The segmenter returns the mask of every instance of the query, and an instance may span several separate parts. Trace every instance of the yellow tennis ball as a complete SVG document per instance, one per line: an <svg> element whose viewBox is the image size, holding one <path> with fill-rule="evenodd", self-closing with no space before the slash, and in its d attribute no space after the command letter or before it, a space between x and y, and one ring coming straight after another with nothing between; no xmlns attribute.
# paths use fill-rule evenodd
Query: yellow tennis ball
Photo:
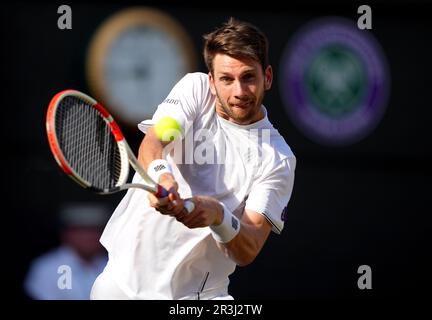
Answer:
<svg viewBox="0 0 432 320"><path fill-rule="evenodd" d="M166 142L175 140L175 139L181 135L181 126L174 118L167 116L162 118L154 125L155 132L157 136L161 141L165 141Z"/></svg>

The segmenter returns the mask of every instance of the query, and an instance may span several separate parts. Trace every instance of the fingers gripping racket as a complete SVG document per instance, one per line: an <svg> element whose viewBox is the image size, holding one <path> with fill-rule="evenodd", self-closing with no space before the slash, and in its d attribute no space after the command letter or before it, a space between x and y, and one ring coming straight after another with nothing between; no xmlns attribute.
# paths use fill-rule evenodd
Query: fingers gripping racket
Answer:
<svg viewBox="0 0 432 320"><path fill-rule="evenodd" d="M48 107L46 123L48 139L51 150L57 162L65 173L81 186L100 194L109 194L130 188L140 188L150 192L159 198L168 196L168 191L151 179L139 163L126 141L118 125L108 111L99 103L87 95L75 90L66 90L54 95ZM143 179L144 183L127 183L129 175L129 163ZM188 212L193 211L194 203L186 200L185 207Z"/></svg>

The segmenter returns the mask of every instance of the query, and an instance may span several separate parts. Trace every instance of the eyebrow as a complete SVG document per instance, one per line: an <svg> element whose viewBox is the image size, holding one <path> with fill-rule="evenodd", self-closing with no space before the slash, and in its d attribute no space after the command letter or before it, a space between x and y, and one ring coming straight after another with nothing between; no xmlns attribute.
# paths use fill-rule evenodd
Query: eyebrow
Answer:
<svg viewBox="0 0 432 320"><path fill-rule="evenodd" d="M248 69L244 71L241 74L241 76L249 73L256 73L256 70L254 69ZM228 72L218 72L218 76L232 76L232 74Z"/></svg>

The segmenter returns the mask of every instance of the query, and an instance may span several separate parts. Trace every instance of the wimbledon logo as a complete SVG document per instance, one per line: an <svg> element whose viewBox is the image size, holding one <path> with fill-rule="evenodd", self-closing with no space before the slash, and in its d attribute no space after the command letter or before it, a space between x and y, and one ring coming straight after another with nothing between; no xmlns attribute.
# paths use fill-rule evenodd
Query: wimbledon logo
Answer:
<svg viewBox="0 0 432 320"><path fill-rule="evenodd" d="M358 30L355 22L340 18L325 18L310 23L296 34L284 51L281 64L281 79L280 84L281 96L286 110L296 126L307 136L316 142L327 145L347 145L358 141L370 133L379 122L384 112L388 97L389 80L387 64L378 44L367 30Z"/></svg>

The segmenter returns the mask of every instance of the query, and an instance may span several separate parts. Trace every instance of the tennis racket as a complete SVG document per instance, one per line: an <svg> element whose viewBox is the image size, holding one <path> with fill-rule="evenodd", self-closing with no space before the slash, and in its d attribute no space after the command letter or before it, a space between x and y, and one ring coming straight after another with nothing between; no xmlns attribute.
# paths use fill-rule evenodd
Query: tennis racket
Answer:
<svg viewBox="0 0 432 320"><path fill-rule="evenodd" d="M159 198L168 196L168 191L151 179L139 163L126 141L118 125L108 111L99 103L84 93L74 90L66 90L58 93L51 100L47 111L46 126L48 139L51 150L57 163L66 174L81 186L100 194L110 194L130 188L140 188L152 193ZM144 183L127 183L129 175L129 163L143 179ZM194 203L186 199L184 206L188 212L194 211Z"/></svg>

